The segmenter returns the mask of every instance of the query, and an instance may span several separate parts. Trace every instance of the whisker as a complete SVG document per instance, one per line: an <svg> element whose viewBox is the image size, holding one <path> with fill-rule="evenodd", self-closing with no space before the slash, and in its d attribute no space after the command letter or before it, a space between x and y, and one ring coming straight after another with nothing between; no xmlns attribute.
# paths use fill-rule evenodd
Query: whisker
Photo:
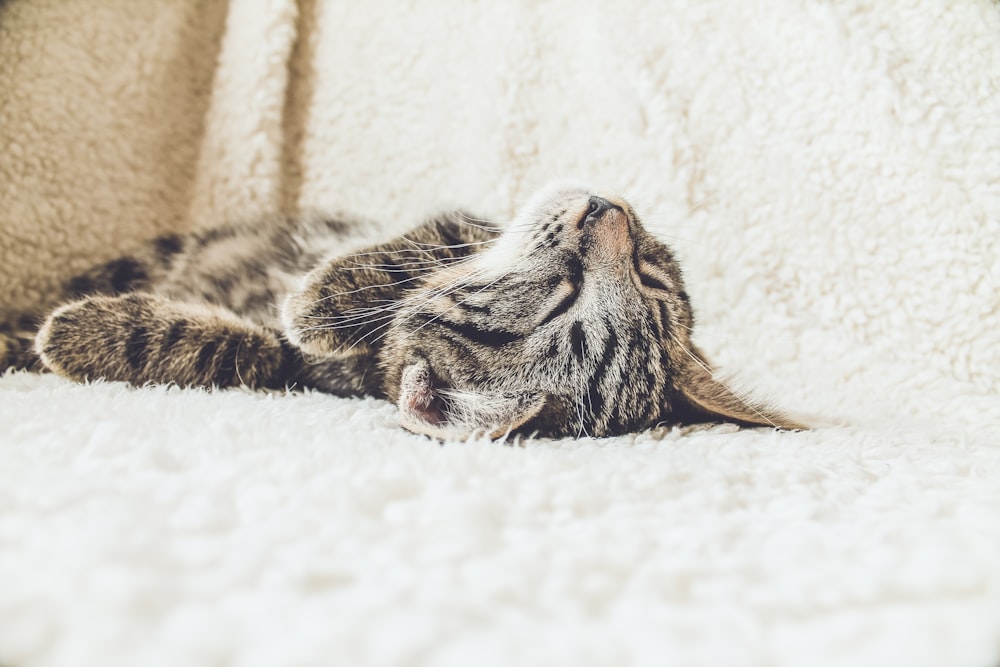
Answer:
<svg viewBox="0 0 1000 667"><path fill-rule="evenodd" d="M393 268L407 266L419 266L443 264L449 264L457 262L463 262L475 258L475 254L469 255L446 255L439 257L432 255L429 257L423 257L417 256L405 259L404 261L373 264L367 264L355 262L352 266L361 267L389 267Z"/></svg>
<svg viewBox="0 0 1000 667"><path fill-rule="evenodd" d="M354 323L344 323L334 324L323 324L299 329L298 332L325 331L331 331L345 329L352 329L358 326ZM365 322L379 322L387 319L391 319L395 317L395 313L380 316L363 318Z"/></svg>
<svg viewBox="0 0 1000 667"><path fill-rule="evenodd" d="M428 243L416 244L424 247L411 247L394 250L388 249L368 250L370 251L346 254L339 257L345 259L378 255L410 255L414 253L432 254L434 250L464 248L471 244L445 245L441 245ZM476 243L474 244L485 244L492 243L493 239ZM404 240L412 244L416 243L405 237L400 237Z"/></svg>
<svg viewBox="0 0 1000 667"><path fill-rule="evenodd" d="M453 282L431 291L414 309L412 313L401 321L400 325L406 323L418 314L420 308L433 300L450 294L466 285L480 274L484 273L485 269L480 269L458 279ZM374 333L383 329L392 324L394 320L390 321L368 332L349 347L348 351ZM416 294L403 300L400 308L416 304L420 301L421 294ZM385 332L369 342L373 346L382 341L389 332Z"/></svg>
<svg viewBox="0 0 1000 667"><path fill-rule="evenodd" d="M425 276L412 276L412 277L393 282L367 285L351 290L332 294L313 300L310 305L315 305L327 300L350 295L359 293L368 290L386 287L393 287L417 280L421 279Z"/></svg>
<svg viewBox="0 0 1000 667"><path fill-rule="evenodd" d="M404 336L404 340L415 334L428 325L436 321L449 312L465 303L474 296L486 290L512 273L516 267L516 264L498 277L461 301L457 302L452 306L446 309L418 327Z"/></svg>
<svg viewBox="0 0 1000 667"><path fill-rule="evenodd" d="M426 248L434 250L453 249L458 249L476 246L488 245L494 243L494 239L483 241L474 241L461 244L443 245L415 241L405 236L404 235L401 239L418 247L414 249Z"/></svg>
<svg viewBox="0 0 1000 667"><path fill-rule="evenodd" d="M313 301L312 304L314 305L326 300L359 293L367 290L397 286L422 279L426 277L423 273L393 282L367 285L352 290L331 294ZM443 267L449 269L462 264L462 262L455 262ZM475 256L460 258L464 261L471 261ZM360 270L347 267L340 267L340 270Z"/></svg>
<svg viewBox="0 0 1000 667"><path fill-rule="evenodd" d="M492 221L484 219L480 219L466 214L461 214L454 219L459 222L468 226L495 233L502 233L504 229Z"/></svg>

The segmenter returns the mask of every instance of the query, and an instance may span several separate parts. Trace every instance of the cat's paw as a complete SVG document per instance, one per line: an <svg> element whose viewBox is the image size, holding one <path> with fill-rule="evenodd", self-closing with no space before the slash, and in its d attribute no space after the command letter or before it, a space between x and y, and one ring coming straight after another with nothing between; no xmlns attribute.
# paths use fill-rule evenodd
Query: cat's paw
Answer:
<svg viewBox="0 0 1000 667"><path fill-rule="evenodd" d="M66 303L50 314L36 334L34 344L34 350L46 368L59 375L80 381L86 380L88 374L80 372L84 356L91 357L90 341L84 342L80 326L80 311L88 301Z"/></svg>
<svg viewBox="0 0 1000 667"><path fill-rule="evenodd" d="M322 295L319 290L307 288L286 298L282 308L282 320L286 339L308 356L320 358L346 358L371 355L372 351L370 342L380 333L371 329L372 322L381 323L380 318L362 313L346 312L340 312L341 302L330 294Z"/></svg>
<svg viewBox="0 0 1000 667"><path fill-rule="evenodd" d="M139 385L150 383L172 383L184 386L240 386L261 387L280 383L285 356L280 341L273 333L255 326L226 311L204 305L172 302L146 294L130 294L118 297L94 297L64 305L50 315L36 336L35 349L45 366L57 374L79 381L101 378Z"/></svg>

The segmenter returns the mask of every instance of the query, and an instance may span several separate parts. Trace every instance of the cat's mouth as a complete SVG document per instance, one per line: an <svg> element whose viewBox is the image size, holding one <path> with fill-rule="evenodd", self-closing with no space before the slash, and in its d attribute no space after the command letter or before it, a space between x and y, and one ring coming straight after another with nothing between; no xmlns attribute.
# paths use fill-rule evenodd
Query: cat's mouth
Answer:
<svg viewBox="0 0 1000 667"><path fill-rule="evenodd" d="M400 408L404 416L404 425L408 422L435 427L439 427L447 423L444 400L436 381L431 372L429 365L424 360L407 367L402 376L400 391Z"/></svg>
<svg viewBox="0 0 1000 667"><path fill-rule="evenodd" d="M537 392L489 394L456 390L437 379L426 359L417 358L402 371L398 401L402 426L410 431L440 439L460 439L480 435L495 439L522 427L536 416L544 406L546 397Z"/></svg>

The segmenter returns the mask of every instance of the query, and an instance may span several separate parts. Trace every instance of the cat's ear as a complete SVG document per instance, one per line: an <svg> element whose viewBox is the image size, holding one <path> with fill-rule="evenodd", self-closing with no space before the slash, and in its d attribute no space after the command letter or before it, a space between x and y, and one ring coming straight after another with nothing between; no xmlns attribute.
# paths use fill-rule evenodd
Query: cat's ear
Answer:
<svg viewBox="0 0 1000 667"><path fill-rule="evenodd" d="M485 394L455 390L440 383L425 360L417 359L403 369L398 394L398 403L403 427L413 432L441 439L462 439L476 435L484 435L492 439L500 438L522 426L537 415L545 404L545 395L535 393L511 394Z"/></svg>
<svg viewBox="0 0 1000 667"><path fill-rule="evenodd" d="M724 383L714 378L710 366L698 349L692 346L691 353L687 359L687 363L680 373L676 385L686 404L679 411L675 405L674 411L693 421L728 421L753 426L767 426L788 430L805 430L807 427L766 406L758 404L740 396Z"/></svg>

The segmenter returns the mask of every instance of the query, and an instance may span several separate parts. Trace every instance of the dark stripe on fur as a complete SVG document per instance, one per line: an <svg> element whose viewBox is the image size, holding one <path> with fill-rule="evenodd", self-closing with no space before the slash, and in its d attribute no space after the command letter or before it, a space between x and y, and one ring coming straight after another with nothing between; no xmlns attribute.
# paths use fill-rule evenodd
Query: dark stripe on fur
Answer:
<svg viewBox="0 0 1000 667"><path fill-rule="evenodd" d="M153 243L158 257L161 261L167 264L172 260L173 256L180 252L183 247L183 240L181 236L177 234L165 234L155 239Z"/></svg>
<svg viewBox="0 0 1000 667"><path fill-rule="evenodd" d="M581 321L577 320L573 324L570 331L570 342L571 350L578 360L583 360L586 350L586 336L583 330L583 325Z"/></svg>
<svg viewBox="0 0 1000 667"><path fill-rule="evenodd" d="M206 374L219 346L219 340L211 340L203 344L196 359L196 368L199 373Z"/></svg>
<svg viewBox="0 0 1000 667"><path fill-rule="evenodd" d="M125 257L105 264L113 292L118 294L131 291L148 279L148 275L142 264L133 258Z"/></svg>
<svg viewBox="0 0 1000 667"><path fill-rule="evenodd" d="M94 284L91 278L82 274L71 279L68 284L68 289L71 294L75 296L81 296L94 292Z"/></svg>
<svg viewBox="0 0 1000 667"><path fill-rule="evenodd" d="M182 318L173 322L165 334L163 342L163 347L166 351L173 347L186 333L188 326L188 322Z"/></svg>
<svg viewBox="0 0 1000 667"><path fill-rule="evenodd" d="M598 366L590 383L590 397L595 419L599 418L602 414L605 403L601 386L619 346L619 339L614 329L608 326L609 333L604 345Z"/></svg>
<svg viewBox="0 0 1000 667"><path fill-rule="evenodd" d="M273 388L283 388L291 385L305 363L303 359L301 351L282 337L279 332L273 332L279 337L281 360L280 366L275 375L270 378L265 378L265 386Z"/></svg>
<svg viewBox="0 0 1000 667"><path fill-rule="evenodd" d="M574 255L569 257L567 261L567 276L566 276L574 287L579 287L582 285L584 278L584 270L582 260L578 257Z"/></svg>
<svg viewBox="0 0 1000 667"><path fill-rule="evenodd" d="M453 246L462 245L466 243L456 228L459 223L449 221L439 220L436 225L443 245L448 246ZM466 250L463 248L457 250Z"/></svg>
<svg viewBox="0 0 1000 667"><path fill-rule="evenodd" d="M240 347L243 342L242 335L237 334L227 340L221 353L218 365L215 371L214 384L221 386L226 386L235 384L239 381L236 367L237 357Z"/></svg>
<svg viewBox="0 0 1000 667"><path fill-rule="evenodd" d="M653 395L654 400L645 402L645 407L642 416L643 420L648 422L658 417L662 408L659 398L662 393L662 386L658 388L656 385L656 376L649 368L653 362L659 368L666 368L663 358L664 353L662 348L658 346L655 349L655 362L651 358L645 368L646 372L648 392Z"/></svg>
<svg viewBox="0 0 1000 667"><path fill-rule="evenodd" d="M663 333L670 331L670 311L667 303L661 301L659 304L659 312Z"/></svg>
<svg viewBox="0 0 1000 667"><path fill-rule="evenodd" d="M491 315L491 310L489 306L483 306L469 303L465 301L459 301L457 304L460 309L469 312L487 315Z"/></svg>
<svg viewBox="0 0 1000 667"><path fill-rule="evenodd" d="M658 318L654 315L652 311L647 310L645 313L645 319L646 323L649 328L654 340L660 340L662 337L662 329L658 321Z"/></svg>
<svg viewBox="0 0 1000 667"><path fill-rule="evenodd" d="M559 353L559 337L553 336L550 340L549 346L545 353L546 358L552 359L558 357Z"/></svg>
<svg viewBox="0 0 1000 667"><path fill-rule="evenodd" d="M465 337L472 342L491 347L499 347L523 338L522 334L501 329L488 328L472 323L461 323L453 322L441 317L435 321Z"/></svg>
<svg viewBox="0 0 1000 667"><path fill-rule="evenodd" d="M546 324L568 311L576 301L580 293L579 287L574 287L572 291L558 303L554 309L543 319L539 326Z"/></svg>
<svg viewBox="0 0 1000 667"><path fill-rule="evenodd" d="M148 360L149 346L149 331L144 327L137 327L132 330L127 339L125 347L126 359L130 367L134 370L140 370L144 368Z"/></svg>

